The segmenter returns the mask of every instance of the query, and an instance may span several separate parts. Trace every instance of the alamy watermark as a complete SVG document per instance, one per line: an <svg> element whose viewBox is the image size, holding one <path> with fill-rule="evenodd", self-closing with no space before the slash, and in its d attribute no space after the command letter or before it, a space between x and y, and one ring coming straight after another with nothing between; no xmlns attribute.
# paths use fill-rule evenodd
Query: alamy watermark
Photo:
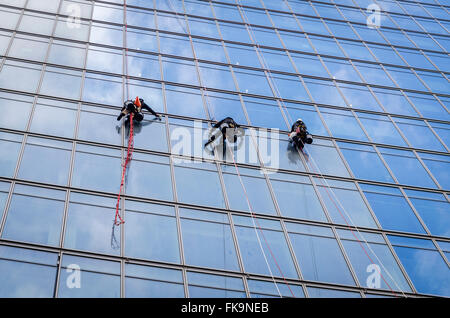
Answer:
<svg viewBox="0 0 450 318"><path fill-rule="evenodd" d="M80 5L74 4L69 4L66 9L66 12L68 16L66 22L67 27L71 29L77 29L81 27L81 9Z"/></svg>
<svg viewBox="0 0 450 318"><path fill-rule="evenodd" d="M381 25L381 7L374 3L371 3L367 8L366 12L369 14L366 20L366 24L369 28L374 29L378 29Z"/></svg>
<svg viewBox="0 0 450 318"><path fill-rule="evenodd" d="M370 273L367 277L366 282L366 286L369 288L374 288L378 289L381 288L381 270L379 265L375 264L369 264L366 269L366 273Z"/></svg>
<svg viewBox="0 0 450 318"><path fill-rule="evenodd" d="M222 160L226 162L236 162L253 165L257 165L261 162L265 167L270 168L275 172L279 169L280 163L280 134L278 129L259 129L227 128L224 136L219 129L213 128L209 129L204 127L203 121L194 121L193 127L178 127L172 130L170 135L171 149L172 153L182 157L173 157L174 164L192 163L192 158L197 159ZM211 142L205 145L212 138Z"/></svg>
<svg viewBox="0 0 450 318"><path fill-rule="evenodd" d="M81 269L79 265L75 264L71 264L67 266L66 271L69 275L67 276L66 283L66 287L70 289L74 289L74 288L78 289L81 288Z"/></svg>

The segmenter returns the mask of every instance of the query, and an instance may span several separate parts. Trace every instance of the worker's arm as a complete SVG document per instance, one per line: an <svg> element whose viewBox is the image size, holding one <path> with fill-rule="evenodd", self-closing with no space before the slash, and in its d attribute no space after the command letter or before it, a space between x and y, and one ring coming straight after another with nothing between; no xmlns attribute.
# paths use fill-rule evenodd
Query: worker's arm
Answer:
<svg viewBox="0 0 450 318"><path fill-rule="evenodd" d="M224 119L220 121L213 125L213 128L218 128L223 124L224 120Z"/></svg>
<svg viewBox="0 0 450 318"><path fill-rule="evenodd" d="M157 117L159 117L159 115L150 107L142 100L141 103L143 108L150 112L152 114Z"/></svg>
<svg viewBox="0 0 450 318"><path fill-rule="evenodd" d="M122 108L120 113L118 117L117 116L117 121L118 121L125 115L124 110L126 109L126 105L125 104Z"/></svg>

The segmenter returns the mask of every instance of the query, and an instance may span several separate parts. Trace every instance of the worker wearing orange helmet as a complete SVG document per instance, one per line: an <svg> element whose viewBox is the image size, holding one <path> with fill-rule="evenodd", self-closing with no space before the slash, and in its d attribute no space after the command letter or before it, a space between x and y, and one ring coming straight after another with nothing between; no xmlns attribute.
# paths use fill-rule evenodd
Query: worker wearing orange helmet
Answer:
<svg viewBox="0 0 450 318"><path fill-rule="evenodd" d="M143 120L144 116L142 112L142 108L146 109L148 111L161 121L161 117L150 107L146 104L142 98L136 97L135 101L129 100L128 100L124 102L124 106L122 107L121 112L117 118L118 122L122 117L129 115L131 113L133 113L134 117L134 119L138 121L139 122Z"/></svg>

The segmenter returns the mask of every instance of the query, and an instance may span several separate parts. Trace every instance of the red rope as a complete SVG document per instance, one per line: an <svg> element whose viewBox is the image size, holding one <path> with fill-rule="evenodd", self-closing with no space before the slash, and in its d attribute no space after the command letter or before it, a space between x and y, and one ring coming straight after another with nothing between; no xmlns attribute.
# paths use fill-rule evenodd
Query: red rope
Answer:
<svg viewBox="0 0 450 318"><path fill-rule="evenodd" d="M119 191L117 200L115 217L114 224L118 226L124 223L126 223L125 222L121 216L119 211L121 195L124 186L127 167L130 162L132 159L132 155L134 147L134 142L133 119L133 115L135 115L131 112L129 116L130 127L129 134L127 153L125 160L125 162L123 165L122 177Z"/></svg>

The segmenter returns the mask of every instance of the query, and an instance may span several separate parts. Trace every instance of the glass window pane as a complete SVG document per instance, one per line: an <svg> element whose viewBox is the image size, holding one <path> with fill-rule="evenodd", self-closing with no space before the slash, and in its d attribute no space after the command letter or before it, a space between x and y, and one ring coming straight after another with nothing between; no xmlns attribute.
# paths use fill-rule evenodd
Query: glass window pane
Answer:
<svg viewBox="0 0 450 318"><path fill-rule="evenodd" d="M361 187L364 191L364 193L383 229L419 233L426 233L406 200L398 189L378 186L371 186L362 184Z"/></svg>
<svg viewBox="0 0 450 318"><path fill-rule="evenodd" d="M284 102L282 105L286 115L287 115L288 121L289 124L293 124L293 121L300 117L307 124L308 130L311 134L316 135L329 136L319 115L314 106L298 104ZM291 127L287 127L289 131Z"/></svg>
<svg viewBox="0 0 450 318"><path fill-rule="evenodd" d="M126 16L127 22L129 25L147 28L154 29L155 29L155 20L153 12L148 10L144 10L132 8L127 8ZM128 3L131 5L137 5L147 7L149 7L149 4L136 4ZM123 22L119 22L117 23L121 23Z"/></svg>
<svg viewBox="0 0 450 318"><path fill-rule="evenodd" d="M125 254L130 257L175 263L179 263L180 261L176 220L174 217L174 211L172 207L136 202L127 200L125 203L126 211L125 219L126 221L125 225L126 229L125 234Z"/></svg>
<svg viewBox="0 0 450 318"><path fill-rule="evenodd" d="M106 261L102 260L79 257L68 255L64 255L62 260L59 289L57 294L61 298L116 298L120 297L120 266L119 262ZM76 270L80 276L80 288L70 288L68 282L72 280L71 275L73 275ZM114 270L114 275L108 271ZM79 269L73 265L79 266Z"/></svg>
<svg viewBox="0 0 450 318"><path fill-rule="evenodd" d="M361 296L360 294L356 292L352 292L341 290L326 289L313 287L307 287L308 291L309 297L314 298L360 298Z"/></svg>
<svg viewBox="0 0 450 318"><path fill-rule="evenodd" d="M387 169L376 152L372 147L368 146L339 142L338 144L349 166L356 178L365 179L383 182L394 182Z"/></svg>
<svg viewBox="0 0 450 318"><path fill-rule="evenodd" d="M179 201L192 204L197 204L225 208L225 204L218 174L215 165L197 162L193 162L183 165L178 165L174 167ZM195 167L199 167L196 170Z"/></svg>
<svg viewBox="0 0 450 318"><path fill-rule="evenodd" d="M417 159L412 152L408 151L383 148L380 147L379 149L382 155L399 182L399 183L404 184L415 185L425 187L436 188L436 186L426 171Z"/></svg>
<svg viewBox="0 0 450 318"><path fill-rule="evenodd" d="M125 186L125 190L128 195L149 198L172 201L173 199L170 168L169 164L169 160L167 157L143 154L134 152L132 162L129 167L127 178L127 182ZM149 182L149 180L158 180L158 182Z"/></svg>
<svg viewBox="0 0 450 318"><path fill-rule="evenodd" d="M448 111L432 96L408 92L406 94L423 116L427 118L450 121L450 115Z"/></svg>
<svg viewBox="0 0 450 318"><path fill-rule="evenodd" d="M405 191L417 212L433 235L443 236L450 237L450 203L446 201L444 196L438 193L422 192L406 189Z"/></svg>
<svg viewBox="0 0 450 318"><path fill-rule="evenodd" d="M60 101L55 101L47 99L38 99L37 103L34 110L30 128L30 131L40 133L72 138L74 133L78 105Z"/></svg>
<svg viewBox="0 0 450 318"><path fill-rule="evenodd" d="M306 153L305 158L308 166L312 172L318 172L322 174L327 174L343 176L347 177L349 176L348 172L341 159L336 149L332 145L329 141L315 139L314 143L304 148L303 152Z"/></svg>
<svg viewBox="0 0 450 318"><path fill-rule="evenodd" d="M324 119L327 125L331 131L334 136L339 138L359 140L364 141L368 140L365 134L356 119L351 112L339 110L321 108L321 112Z"/></svg>
<svg viewBox="0 0 450 318"><path fill-rule="evenodd" d="M450 278L448 266L442 258L438 251L435 250L434 245L429 241L418 239L409 238L407 239L389 235L388 237L393 245L395 251L418 292L449 297L450 293L448 286L450 286ZM419 244L428 243L428 241L430 246L433 246L431 249L421 249ZM399 239L403 240L400 243Z"/></svg>
<svg viewBox="0 0 450 318"><path fill-rule="evenodd" d="M381 277L379 287L375 286L375 288L387 289L396 291L401 290L409 293L411 290L395 259L381 235L370 233L352 233L346 230L337 230L345 250L355 271L361 286L374 288L370 279L370 275L374 273L374 269ZM375 268L368 267L372 265L378 265L380 272Z"/></svg>
<svg viewBox="0 0 450 318"><path fill-rule="evenodd" d="M64 211L65 192L53 190L30 187L29 186L17 185L14 191L9 208L2 236L9 239L53 246L59 245L61 225Z"/></svg>
<svg viewBox="0 0 450 318"><path fill-rule="evenodd" d="M235 95L225 94L208 91L204 93L206 93L206 98L209 115L212 120L219 120L228 116L232 117L237 123L242 124L246 124L247 120L244 114L242 106L239 97Z"/></svg>
<svg viewBox="0 0 450 318"><path fill-rule="evenodd" d="M251 298L267 298L280 297L280 293L282 297L287 297L304 298L305 296L302 287L298 285L279 283L275 283L272 281L261 281L252 279L248 279L247 282L249 287Z"/></svg>
<svg viewBox="0 0 450 318"><path fill-rule="evenodd" d="M189 26L191 34L198 36L202 36L217 39L219 38L219 35L216 24L213 21L197 19L190 17L188 18ZM170 29L173 29L172 25Z"/></svg>
<svg viewBox="0 0 450 318"><path fill-rule="evenodd" d="M56 265L57 257L56 253L41 252L33 250L4 246L0 246L0 279L2 283L0 286L0 296L6 298L49 298L53 297L57 270Z"/></svg>
<svg viewBox="0 0 450 318"><path fill-rule="evenodd" d="M271 184L276 196L278 205L283 216L301 219L313 220L325 222L327 221L317 196L313 187L310 183L309 179L302 176L282 174L278 174L274 175L270 175Z"/></svg>
<svg viewBox="0 0 450 318"><path fill-rule="evenodd" d="M160 33L159 35L160 45L160 49L161 53L174 55L193 58L192 48L187 37L184 36L172 35ZM155 52L157 49L157 43L151 44L155 46ZM141 35L139 33L137 40L140 39Z"/></svg>
<svg viewBox="0 0 450 318"><path fill-rule="evenodd" d="M343 255L336 240L333 236L329 228L322 228L327 230L327 237L307 235L314 232L316 227L291 223L287 223L289 231L289 236L291 240L295 254L300 266L304 279L309 280L349 285L355 285L349 269L346 263Z"/></svg>
<svg viewBox="0 0 450 318"><path fill-rule="evenodd" d="M55 68L47 67L41 84L40 93L46 95L51 95L66 98L74 99L78 100L80 95L81 77L82 73L77 71L72 71Z"/></svg>
<svg viewBox="0 0 450 318"><path fill-rule="evenodd" d="M89 102L105 104L105 105L122 106L123 102L122 93L122 80L119 78L114 78L96 74L86 73L86 77L84 82L83 95L84 100Z"/></svg>
<svg viewBox="0 0 450 318"><path fill-rule="evenodd" d="M52 32L55 20L47 15L37 13L27 12L22 16L18 29L20 31L38 34L50 36Z"/></svg>
<svg viewBox="0 0 450 318"><path fill-rule="evenodd" d="M28 137L18 175L19 178L53 184L63 185L67 185L69 171L72 146L72 143L33 137ZM39 162L37 170L36 163Z"/></svg>
<svg viewBox="0 0 450 318"><path fill-rule="evenodd" d="M445 148L443 146L429 128L423 121L399 118L394 118L395 121L412 146L416 148L428 149L445 152Z"/></svg>
<svg viewBox="0 0 450 318"><path fill-rule="evenodd" d="M87 57L86 68L91 70L95 70L105 72L120 74L122 74L123 70L123 58L122 51L118 50L105 48L94 46L90 46L88 50ZM131 54L127 54L127 59L130 61L133 57L132 58L133 53L129 53ZM135 75L135 74L129 71L129 75ZM129 61L129 65L131 64Z"/></svg>
<svg viewBox="0 0 450 318"><path fill-rule="evenodd" d="M368 110L380 112L382 109L374 97L371 93L367 88L368 87L352 85L343 83L337 83L340 90L343 94L347 101L350 107L359 109L363 109Z"/></svg>
<svg viewBox="0 0 450 318"><path fill-rule="evenodd" d="M22 135L10 134L8 133L0 132L0 150L1 148L0 157L0 175L6 177L12 177L16 166L19 153L21 146Z"/></svg>
<svg viewBox="0 0 450 318"><path fill-rule="evenodd" d="M107 148L102 148L78 144L75 157L72 180L72 186L75 187L117 193L120 185L121 171L121 164L120 151Z"/></svg>
<svg viewBox="0 0 450 318"><path fill-rule="evenodd" d="M378 88L373 88L373 91L378 99L381 103L386 111L386 112L390 113L406 115L415 116L417 117L418 115L411 105L401 92L390 90Z"/></svg>
<svg viewBox="0 0 450 318"><path fill-rule="evenodd" d="M70 198L64 243L64 247L68 248L116 255L120 254L120 248L119 244L121 227L113 225L115 213L116 200L112 198L100 197L76 193L72 193Z"/></svg>
<svg viewBox="0 0 450 318"><path fill-rule="evenodd" d="M227 63L227 61L222 44L219 42L207 41L198 39L194 39L193 42L196 55L197 59L202 60L206 60L224 63Z"/></svg>
<svg viewBox="0 0 450 318"><path fill-rule="evenodd" d="M228 53L229 58L232 65L236 65L249 66L253 67L260 68L261 66L258 55L253 47L244 46L240 45L234 45L226 42L226 50Z"/></svg>
<svg viewBox="0 0 450 318"><path fill-rule="evenodd" d="M277 75L273 75L271 79L272 83L276 88L275 92L277 97L280 97L284 99L288 99L300 101L305 101L309 103L310 99L303 85L298 77Z"/></svg>
<svg viewBox="0 0 450 318"><path fill-rule="evenodd" d="M119 122L115 119L120 110L114 110L86 105L82 105L80 115L78 133L78 139L103 143L121 145L122 141L122 137L120 131L121 127ZM98 123L104 123L101 125Z"/></svg>
<svg viewBox="0 0 450 318"><path fill-rule="evenodd" d="M0 72L0 86L6 89L16 90L28 92L35 92L40 78L41 70L41 66L27 63L6 60Z"/></svg>
<svg viewBox="0 0 450 318"><path fill-rule="evenodd" d="M205 118L205 111L203 105L203 101L201 93L198 89L185 88L167 85L165 89L167 108L169 113L178 115L185 116L200 118Z"/></svg>
<svg viewBox="0 0 450 318"><path fill-rule="evenodd" d="M130 264L126 264L125 268L126 272L125 285L125 297L130 298L184 298L184 290L182 282L181 271L169 269Z"/></svg>
<svg viewBox="0 0 450 318"><path fill-rule="evenodd" d="M333 223L349 225L375 228L377 227L370 212L360 194L356 189L354 184L346 182L329 180L315 179L321 197L328 211Z"/></svg>
<svg viewBox="0 0 450 318"><path fill-rule="evenodd" d="M329 76L326 70L318 57L310 55L295 53L290 53L291 57L295 64L299 73L301 74L317 76L324 77L328 78Z"/></svg>
<svg viewBox="0 0 450 318"><path fill-rule="evenodd" d="M168 152L167 138L166 135L165 118L161 121L154 119L148 120L144 118L142 122L138 123L134 123L133 132L134 130L134 145L136 149L141 149L157 151L162 152ZM149 138L149 136L158 136L158 138ZM129 130L126 133L126 138L128 138Z"/></svg>
<svg viewBox="0 0 450 318"><path fill-rule="evenodd" d="M450 176L448 172L450 165L450 161L448 156L423 153L419 153L419 155L425 163L425 164L437 180L441 187L445 189L450 189Z"/></svg>
<svg viewBox="0 0 450 318"><path fill-rule="evenodd" d="M286 53L282 51L268 50L260 50L260 53L262 56L265 67L271 70L278 70L286 72L295 73L295 71L291 63L289 58L286 54Z"/></svg>
<svg viewBox="0 0 450 318"><path fill-rule="evenodd" d="M250 212L275 215L276 213L274 206L264 175L259 173L259 171L242 168L238 169L241 175L241 179L244 184L245 192L236 173L235 167L229 166L223 166L223 176L225 185L227 190L227 194L231 209L237 210L241 210ZM253 211L249 211L247 200L248 196L252 210Z"/></svg>
<svg viewBox="0 0 450 318"><path fill-rule="evenodd" d="M199 63L199 68L202 82L203 86L208 87L215 88L232 91L236 90L235 84L231 73L229 67L209 64L203 63Z"/></svg>
<svg viewBox="0 0 450 318"><path fill-rule="evenodd" d="M346 103L337 89L333 82L310 79L304 79L304 80L309 91L313 98L316 103L324 104L341 106L346 107Z"/></svg>
<svg viewBox="0 0 450 318"><path fill-rule="evenodd" d="M158 52L158 42L155 31L127 29L126 38L127 36L127 47L131 49L146 51L151 52ZM179 55L182 55L181 51Z"/></svg>
<svg viewBox="0 0 450 318"><path fill-rule="evenodd" d="M32 107L33 102L33 98L28 96L0 92L0 111L2 115L0 119L0 127L5 128L20 130L25 130ZM22 116L17 116L18 111Z"/></svg>
<svg viewBox="0 0 450 318"><path fill-rule="evenodd" d="M240 91L245 93L269 96L272 96L272 91L267 80L266 76L264 72L246 70L234 68L234 73L236 77L239 87Z"/></svg>
<svg viewBox="0 0 450 318"><path fill-rule="evenodd" d="M73 22L68 22L68 18L58 18L54 34L55 37L64 38L80 41L88 41L90 31L90 27L89 22L81 20L77 21L78 22L75 26ZM73 14L73 9L69 7L65 10L67 15ZM81 5L81 13L83 16L83 8L84 4L77 2L76 5ZM87 13L89 20L90 16L90 13ZM71 5L75 5L72 2Z"/></svg>
<svg viewBox="0 0 450 318"><path fill-rule="evenodd" d="M13 57L38 61L43 62L47 53L48 45L48 41L45 41L36 37L20 35L15 37L10 48L8 55Z"/></svg>
<svg viewBox="0 0 450 318"><path fill-rule="evenodd" d="M244 289L243 283L241 278L226 276L213 275L191 272L187 272L187 276L189 293L189 297L196 298L245 298L246 296Z"/></svg>
<svg viewBox="0 0 450 318"><path fill-rule="evenodd" d="M397 145L406 147L407 145L392 122L388 117L362 113L357 113L358 116L366 131L371 138L375 143L379 143Z"/></svg>
<svg viewBox="0 0 450 318"><path fill-rule="evenodd" d="M244 267L247 272L265 275L270 275L270 270L275 277L298 278L283 232L266 229L256 229L253 225L251 218L242 217L245 222L246 226L238 226L235 219L235 227L241 254L243 261ZM258 242L258 235L262 243L263 253ZM254 224L261 224L261 221L257 219ZM279 223L274 221L278 227ZM279 266L276 266L275 259ZM267 259L268 264L264 260Z"/></svg>
<svg viewBox="0 0 450 318"><path fill-rule="evenodd" d="M91 26L91 31L89 41L95 43L113 46L119 47L123 47L123 31L122 27L115 26L99 23L93 22ZM121 24L123 20L119 22Z"/></svg>
<svg viewBox="0 0 450 318"><path fill-rule="evenodd" d="M163 68L163 72L164 80L174 82L182 83L192 85L198 85L198 78L196 69L194 63L189 61L184 60L180 60L169 58L164 57L162 62Z"/></svg>
<svg viewBox="0 0 450 318"><path fill-rule="evenodd" d="M183 245L185 253L185 260L187 264L195 266L217 268L226 270L239 271L236 253L230 226L227 219L226 214L221 217L221 223L214 223L203 220L181 219L181 225L183 241ZM192 218L202 218L201 213L212 213L210 212L200 212L193 210L180 209L180 213L182 217L184 216Z"/></svg>
<svg viewBox="0 0 450 318"><path fill-rule="evenodd" d="M244 97L245 106L251 123L254 126L269 128L276 128L284 130L287 130L287 125L282 114L280 107L275 101L270 101L266 100L247 97Z"/></svg>

